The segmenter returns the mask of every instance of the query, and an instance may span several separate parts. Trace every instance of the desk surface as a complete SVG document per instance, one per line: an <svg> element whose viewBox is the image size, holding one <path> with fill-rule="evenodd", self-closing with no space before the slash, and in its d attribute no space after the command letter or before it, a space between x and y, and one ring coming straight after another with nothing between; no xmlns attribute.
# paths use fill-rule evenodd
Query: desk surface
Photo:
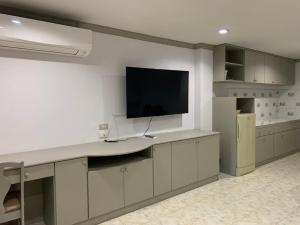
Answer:
<svg viewBox="0 0 300 225"><path fill-rule="evenodd" d="M107 156L122 155L128 154L140 151L156 144L160 144L170 142L202 137L214 135L218 135L218 132L195 130L187 130L183 131L173 132L158 134L156 139L148 139L140 137L128 139L127 141L123 141L115 143L98 142L69 146L25 152L2 155L0 155L0 163L5 162L17 162L24 161L24 166L32 166L49 163L78 158L85 157Z"/></svg>

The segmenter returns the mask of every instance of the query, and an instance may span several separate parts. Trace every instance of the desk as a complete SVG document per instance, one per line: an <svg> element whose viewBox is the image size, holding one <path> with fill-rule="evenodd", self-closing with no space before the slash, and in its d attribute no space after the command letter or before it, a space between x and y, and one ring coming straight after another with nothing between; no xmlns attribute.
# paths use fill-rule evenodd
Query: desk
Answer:
<svg viewBox="0 0 300 225"><path fill-rule="evenodd" d="M192 130L185 131L173 132L158 134L156 139L135 138L116 143L99 142L19 153L0 155L0 162L15 162L24 161L25 169L25 213L26 225L61 225L84 224L96 224L106 220L175 195L218 179L219 165L219 132ZM109 196L116 196L111 190L115 183L120 183L116 178L125 179L124 187L119 187L119 193L125 193L125 197L120 195L117 204L110 205L106 203L112 201ZM16 172L7 170L6 174L15 185L17 182ZM105 189L103 182L111 188ZM185 179L188 174L189 178Z"/></svg>

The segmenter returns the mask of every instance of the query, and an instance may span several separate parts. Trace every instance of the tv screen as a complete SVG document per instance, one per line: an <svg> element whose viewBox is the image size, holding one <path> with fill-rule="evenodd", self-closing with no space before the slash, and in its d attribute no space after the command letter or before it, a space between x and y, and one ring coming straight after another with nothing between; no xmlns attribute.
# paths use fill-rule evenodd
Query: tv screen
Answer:
<svg viewBox="0 0 300 225"><path fill-rule="evenodd" d="M188 93L189 71L183 71L169 70L157 69L139 68L133 67L126 67L126 88L127 110L127 118L147 117L167 115L188 113Z"/></svg>

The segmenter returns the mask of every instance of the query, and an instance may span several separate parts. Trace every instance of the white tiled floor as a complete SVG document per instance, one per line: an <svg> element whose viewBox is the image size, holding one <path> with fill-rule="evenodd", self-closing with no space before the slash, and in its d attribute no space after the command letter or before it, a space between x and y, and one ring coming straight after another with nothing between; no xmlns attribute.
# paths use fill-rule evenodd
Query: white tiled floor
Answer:
<svg viewBox="0 0 300 225"><path fill-rule="evenodd" d="M220 180L186 193L182 194L145 208L104 223L100 225L300 225L300 153L293 155L256 169L256 171L248 175L241 177L233 177L225 175L221 175Z"/></svg>

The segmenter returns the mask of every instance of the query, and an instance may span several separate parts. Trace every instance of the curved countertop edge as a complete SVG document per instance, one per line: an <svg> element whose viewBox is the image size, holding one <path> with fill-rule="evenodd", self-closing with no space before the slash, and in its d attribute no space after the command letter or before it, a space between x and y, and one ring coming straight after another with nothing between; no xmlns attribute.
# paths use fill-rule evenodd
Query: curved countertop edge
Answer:
<svg viewBox="0 0 300 225"><path fill-rule="evenodd" d="M80 158L91 157L97 157L114 156L130 154L144 150L158 144L161 144L191 139L217 135L221 133L212 131L192 130L184 130L182 131L171 132L156 134L157 138L153 139L148 139L140 137L131 138L125 141L121 141L116 143L96 142L76 145L60 147L38 150L16 153L0 155L0 163L7 162L18 162L23 161L25 167L35 166L43 164L51 163L68 160Z"/></svg>

